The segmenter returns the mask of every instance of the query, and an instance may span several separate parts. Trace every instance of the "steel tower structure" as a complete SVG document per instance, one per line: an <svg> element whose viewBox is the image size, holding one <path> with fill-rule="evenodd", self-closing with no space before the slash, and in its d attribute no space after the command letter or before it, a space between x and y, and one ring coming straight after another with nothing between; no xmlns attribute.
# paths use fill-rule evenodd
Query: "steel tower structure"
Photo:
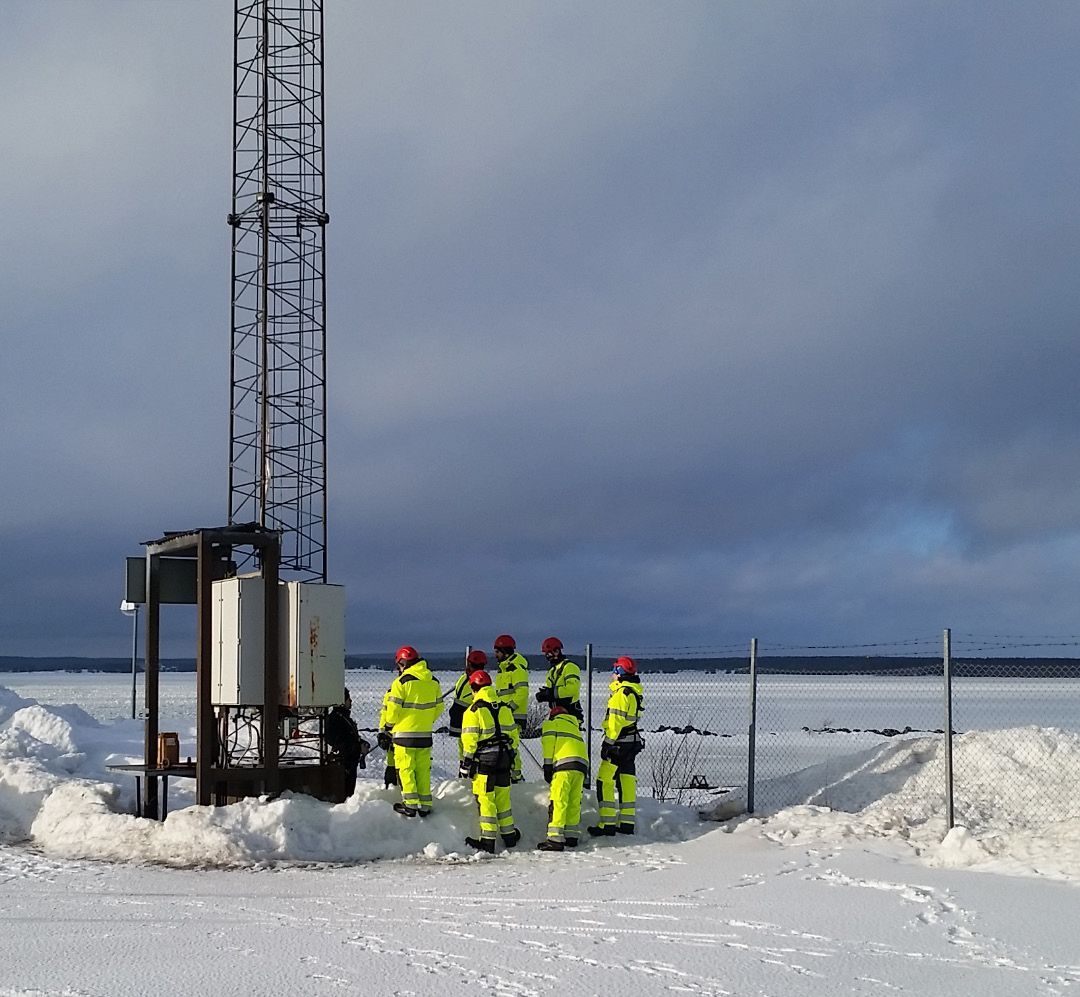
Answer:
<svg viewBox="0 0 1080 997"><path fill-rule="evenodd" d="M232 294L229 525L252 523L282 532L281 570L301 580L326 582L325 227L323 116L323 0L235 0L233 199L228 221L232 229Z"/></svg>

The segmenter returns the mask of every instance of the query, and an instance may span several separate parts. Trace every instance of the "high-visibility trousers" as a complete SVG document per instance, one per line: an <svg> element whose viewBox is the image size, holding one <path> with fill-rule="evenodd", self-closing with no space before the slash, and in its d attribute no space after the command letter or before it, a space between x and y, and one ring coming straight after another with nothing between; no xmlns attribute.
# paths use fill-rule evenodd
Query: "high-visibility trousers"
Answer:
<svg viewBox="0 0 1080 997"><path fill-rule="evenodd" d="M621 766L610 760L603 760L598 768L596 778L599 825L603 827L620 823L634 823L636 808L636 770L632 759L628 764Z"/></svg>
<svg viewBox="0 0 1080 997"><path fill-rule="evenodd" d="M511 780L515 783L523 781L520 741L519 742L519 747L514 753L511 768ZM523 718L519 720L515 715L515 721L519 729L519 736L524 735L525 721Z"/></svg>
<svg viewBox="0 0 1080 997"><path fill-rule="evenodd" d="M402 800L405 805L422 813L429 813L432 808L432 799L430 783L431 761L431 747L410 747L394 744L394 755L402 796Z"/></svg>
<svg viewBox="0 0 1080 997"><path fill-rule="evenodd" d="M547 836L549 840L564 843L567 837L574 838L578 837L582 794L584 782L584 773L577 771L554 771L550 785Z"/></svg>
<svg viewBox="0 0 1080 997"><path fill-rule="evenodd" d="M479 836L481 840L495 841L498 834L507 835L515 830L512 813L509 780L508 776L501 777L496 775L478 774L473 778L472 790L479 809Z"/></svg>

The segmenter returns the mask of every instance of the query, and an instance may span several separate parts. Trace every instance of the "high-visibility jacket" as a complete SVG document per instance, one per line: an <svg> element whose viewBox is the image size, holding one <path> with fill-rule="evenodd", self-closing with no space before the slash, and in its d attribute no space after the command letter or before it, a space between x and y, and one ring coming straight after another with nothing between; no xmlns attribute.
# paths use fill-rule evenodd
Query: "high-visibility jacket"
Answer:
<svg viewBox="0 0 1080 997"><path fill-rule="evenodd" d="M558 705L570 710L575 713L580 713L579 697L580 693L580 670L577 664L564 657L549 668L545 680L545 686L552 690L553 695L550 701L551 705Z"/></svg>
<svg viewBox="0 0 1080 997"><path fill-rule="evenodd" d="M528 710L528 667L527 660L516 652L498 664L498 669L495 681L496 693L510 707L516 722L524 723Z"/></svg>
<svg viewBox="0 0 1080 997"><path fill-rule="evenodd" d="M545 776L561 771L576 771L588 774L588 756L586 743L577 720L570 713L561 713L544 721L542 728L542 742Z"/></svg>
<svg viewBox="0 0 1080 997"><path fill-rule="evenodd" d="M473 693L468 680L468 674L462 674L458 679L455 685L453 702L451 704L448 716L448 733L454 737L460 737L463 716L473 699Z"/></svg>
<svg viewBox="0 0 1080 997"><path fill-rule="evenodd" d="M384 695L382 702L379 718L378 727L379 731L389 731L389 725L387 719L387 712L389 705L389 700L393 687L393 682Z"/></svg>
<svg viewBox="0 0 1080 997"><path fill-rule="evenodd" d="M601 726L604 737L604 744L624 749L635 747L639 740L638 725L642 711L643 695L640 680L637 676L628 675L613 680L609 687L611 691L605 716Z"/></svg>
<svg viewBox="0 0 1080 997"><path fill-rule="evenodd" d="M462 752L462 765L471 767L473 774L494 774L500 771L509 772L518 749L519 731L509 707L499 699L492 686L485 686L474 692L473 701L465 713L462 724L461 740Z"/></svg>
<svg viewBox="0 0 1080 997"><path fill-rule="evenodd" d="M391 687L385 701L384 718L384 729L390 730L395 746L411 747L432 747L432 727L444 708L439 685L424 660L419 660L403 670Z"/></svg>

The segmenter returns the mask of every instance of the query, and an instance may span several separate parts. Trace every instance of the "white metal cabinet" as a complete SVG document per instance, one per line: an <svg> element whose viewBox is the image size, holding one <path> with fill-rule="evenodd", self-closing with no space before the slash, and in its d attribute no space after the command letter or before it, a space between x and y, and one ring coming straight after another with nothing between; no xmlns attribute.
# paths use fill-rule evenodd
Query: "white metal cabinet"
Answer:
<svg viewBox="0 0 1080 997"><path fill-rule="evenodd" d="M279 683L282 705L298 707L335 705L342 702L344 685L344 623L345 595L344 586L291 582L279 583ZM263 578L259 575L248 575L213 582L211 688L214 705L247 706L263 704L264 671Z"/></svg>

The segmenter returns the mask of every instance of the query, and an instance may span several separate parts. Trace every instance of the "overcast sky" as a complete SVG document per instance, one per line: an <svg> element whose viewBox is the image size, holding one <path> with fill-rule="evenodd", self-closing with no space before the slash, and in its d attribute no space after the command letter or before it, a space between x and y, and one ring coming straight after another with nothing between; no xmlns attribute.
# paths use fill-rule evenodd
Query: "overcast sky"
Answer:
<svg viewBox="0 0 1080 997"><path fill-rule="evenodd" d="M961 634L1080 634L1080 354L1080 119L1076 104L1080 8L1072 2L551 2L326 2L330 577L348 587L348 650L451 650L510 631L528 653L547 635L614 648L840 644L937 638L946 626ZM5 0L0 7L0 326L3 330L0 654L127 654L131 625L121 614L123 559L166 531L224 524L227 518L232 70L232 4L226 0ZM188 609L169 614L165 652L190 654Z"/></svg>

